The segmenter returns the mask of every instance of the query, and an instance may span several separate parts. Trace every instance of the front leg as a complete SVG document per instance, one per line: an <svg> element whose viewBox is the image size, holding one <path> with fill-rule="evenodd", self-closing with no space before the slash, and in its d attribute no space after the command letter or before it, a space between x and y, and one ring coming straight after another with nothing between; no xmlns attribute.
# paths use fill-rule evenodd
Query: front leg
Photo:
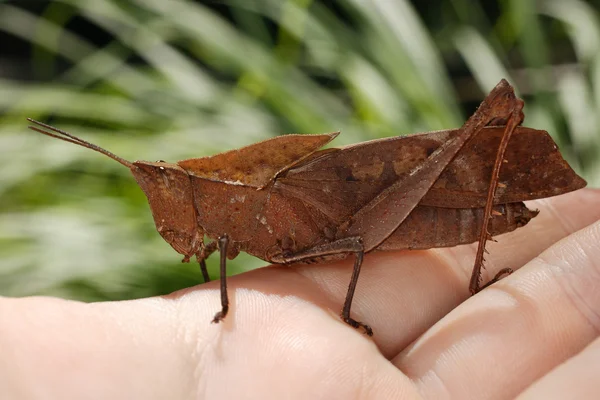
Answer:
<svg viewBox="0 0 600 400"><path fill-rule="evenodd" d="M227 250L229 242L228 236L226 234L218 238L217 242L220 254L220 285L221 303L222 307L221 311L217 312L213 318L212 323L218 323L223 320L226 316L228 312L229 308L229 302L227 290L226 271L226 264Z"/></svg>
<svg viewBox="0 0 600 400"><path fill-rule="evenodd" d="M210 281L210 277L207 270L206 260L217 248L217 241L212 241L201 249L200 251L196 253L196 258L200 266L201 272L203 276L204 282L206 283Z"/></svg>
<svg viewBox="0 0 600 400"><path fill-rule="evenodd" d="M368 336L372 336L373 332L370 326L361 322L357 321L350 317L350 313L352 302L359 276L363 260L364 252L364 247L360 237L351 237L324 244L293 254L285 256L281 255L273 257L272 262L289 264L290 263L299 262L315 258L346 253L355 253L355 261L352 276L350 281L341 315L342 320L354 328L363 328L365 332Z"/></svg>

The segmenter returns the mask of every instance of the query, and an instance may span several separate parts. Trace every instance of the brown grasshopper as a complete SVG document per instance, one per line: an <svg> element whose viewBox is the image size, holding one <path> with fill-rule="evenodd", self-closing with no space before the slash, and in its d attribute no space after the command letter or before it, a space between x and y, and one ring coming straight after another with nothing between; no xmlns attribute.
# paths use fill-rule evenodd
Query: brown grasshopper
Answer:
<svg viewBox="0 0 600 400"><path fill-rule="evenodd" d="M481 286L481 270L486 241L493 236L511 231L528 223L537 213L526 208L522 201L558 195L584 187L587 183L576 174L564 160L547 132L521 127L523 101L517 98L508 82L502 80L488 95L477 110L460 129L375 140L338 148L318 150L336 137L338 133L314 135L284 135L242 148L207 157L184 160L176 163L137 161L132 163L57 128L29 119L39 127L29 126L37 132L100 152L129 168L148 199L158 232L188 262L193 255L198 260L205 281L209 280L205 260L216 249L220 250L221 308L212 321L218 323L227 315L229 307L226 278L226 258L232 259L244 251L268 262L282 264L325 261L355 255L354 267L341 316L345 322L372 335L371 327L350 318L350 309L364 254L377 250L422 249L480 242L469 288L473 294L512 271L503 269L487 285ZM205 235L212 241L205 245Z"/></svg>

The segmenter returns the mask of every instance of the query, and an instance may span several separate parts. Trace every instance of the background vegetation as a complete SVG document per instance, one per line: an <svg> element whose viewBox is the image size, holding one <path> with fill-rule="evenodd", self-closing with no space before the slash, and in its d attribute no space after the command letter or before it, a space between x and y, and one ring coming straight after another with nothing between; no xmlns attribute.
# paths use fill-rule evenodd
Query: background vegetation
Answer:
<svg viewBox="0 0 600 400"><path fill-rule="evenodd" d="M95 153L27 131L25 116L48 121L129 159L176 160L207 155L284 133L314 133L341 130L337 145L375 138L460 126L489 89L503 77L514 83L526 101L526 125L549 130L570 162L593 186L600 186L600 137L598 133L600 102L600 30L598 5L580 0L428 1L341 0L325 2L306 0L234 0L206 3L178 0L113 0L0 1L0 295L48 294L85 300L126 299L165 293L199 283L201 277L196 264L179 264L180 257L157 234L144 196L124 167ZM231 264L233 273L265 264L261 261L242 255ZM210 270L216 273L214 258Z"/></svg>

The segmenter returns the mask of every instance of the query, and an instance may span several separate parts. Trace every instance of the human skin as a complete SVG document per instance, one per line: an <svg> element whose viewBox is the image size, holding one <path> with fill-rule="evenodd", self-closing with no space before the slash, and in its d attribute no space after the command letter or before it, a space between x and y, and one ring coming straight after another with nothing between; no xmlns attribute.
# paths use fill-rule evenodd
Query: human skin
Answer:
<svg viewBox="0 0 600 400"><path fill-rule="evenodd" d="M353 317L372 326L375 335L371 338L341 322L339 315L352 268L352 260L330 264L267 267L228 279L232 307L223 324L209 323L219 306L218 281L196 286L166 296L127 301L86 304L53 298L0 298L0 398L115 399L510 399L594 398L600 390L600 191L583 190L573 193L528 204L542 212L524 228L497 238L499 243L489 243L484 281L506 266L519 270L471 298L467 289L477 244L445 249L367 254L352 308Z"/></svg>

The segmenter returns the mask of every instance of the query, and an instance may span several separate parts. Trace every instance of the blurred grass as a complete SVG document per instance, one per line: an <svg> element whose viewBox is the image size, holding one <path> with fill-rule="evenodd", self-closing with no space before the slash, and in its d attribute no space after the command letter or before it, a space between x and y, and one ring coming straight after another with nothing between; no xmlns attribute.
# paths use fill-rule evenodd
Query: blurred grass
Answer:
<svg viewBox="0 0 600 400"><path fill-rule="evenodd" d="M48 294L85 300L125 299L161 294L199 283L201 278L196 264L179 264L179 257L156 233L145 198L128 172L118 164L74 146L44 138L26 130L25 116L48 121L129 159L176 160L207 155L244 145L281 133L342 131L336 145L376 138L459 126L482 98L503 76L514 84L526 100L526 125L550 131L573 167L593 186L600 186L600 140L598 118L600 106L600 27L598 10L582 0L503 0L491 7L482 1L452 0L418 13L409 1L340 0L326 3L308 0L230 0L209 6L182 0L65 0L43 2L42 12L32 13L19 1L0 1L0 30L23 41L30 48L32 80L0 76L0 295ZM266 264L243 254L228 265L232 274ZM100 46L73 26L88 25L109 39ZM214 278L216 258L208 261Z"/></svg>

